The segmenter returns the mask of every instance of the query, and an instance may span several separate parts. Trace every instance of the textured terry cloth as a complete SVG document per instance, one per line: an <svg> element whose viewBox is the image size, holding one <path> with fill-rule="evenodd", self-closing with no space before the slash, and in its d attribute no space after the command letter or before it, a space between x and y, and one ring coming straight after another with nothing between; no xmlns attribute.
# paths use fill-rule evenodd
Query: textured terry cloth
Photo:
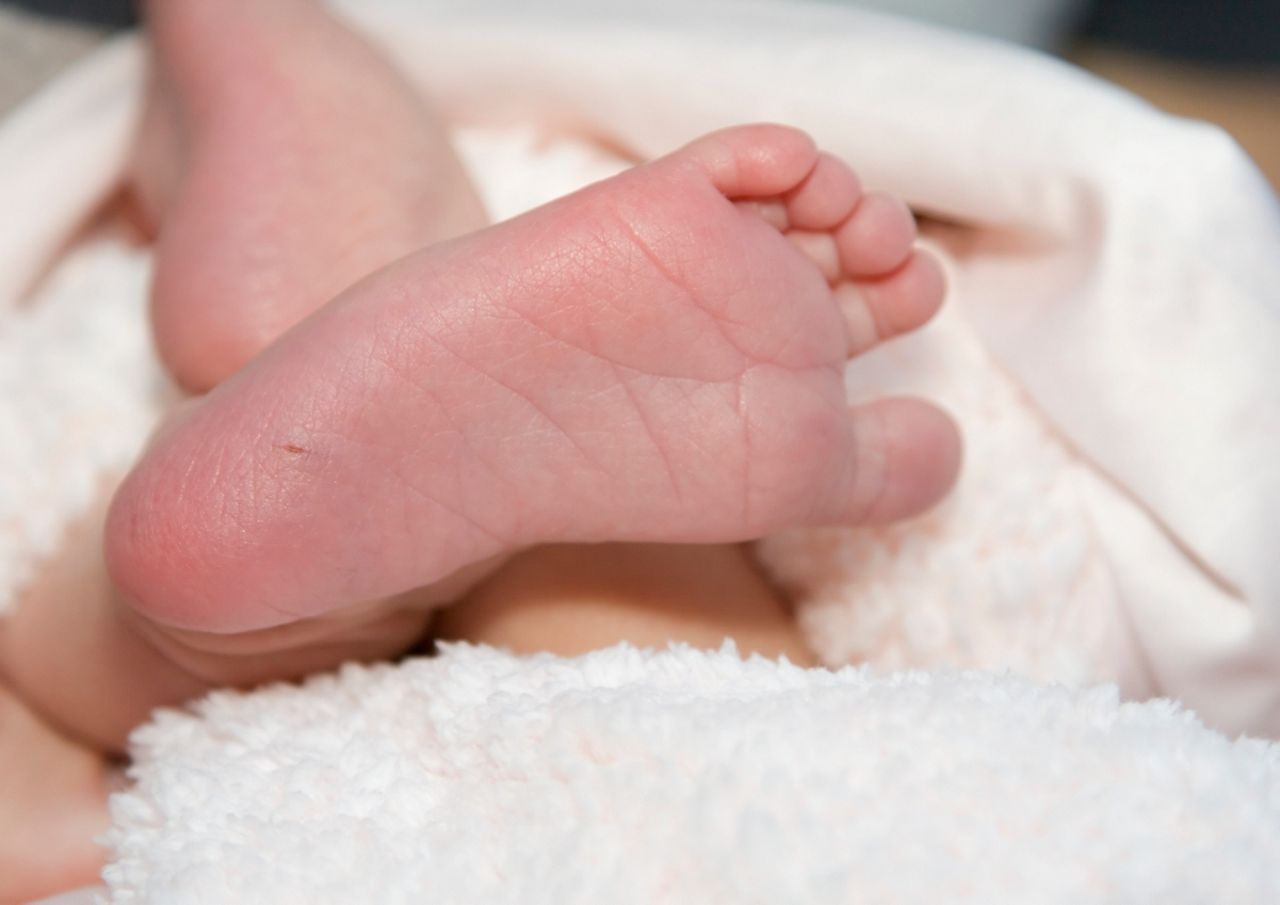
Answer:
<svg viewBox="0 0 1280 905"><path fill-rule="evenodd" d="M1219 729L1280 735L1275 621L1280 565L1267 555L1280 517L1280 386L1276 204L1250 165L1218 131L1169 119L1065 66L1022 52L870 16L801 5L539 3L536 16L514 3L379 3L347 4L461 126L464 154L498 218L720 125L761 118L801 124L858 167L868 185L898 191L937 220L926 232L947 259L954 287L949 311L920 336L896 342L850 367L854 395L907 388L940 398L955 410L969 437L968 463L955 497L932 516L887 530L797 532L765 542L761 554L797 597L802 627L826 662L866 661L881 667L1001 667L1074 685L1114 678L1125 697L1178 696ZM449 851L485 883L503 870L512 891L624 889L630 878L619 840L634 844L676 822L684 839L704 833L709 853L770 851L734 862L765 889L807 900L880 863L861 891L920 902L966 890L1039 890L1022 898L1051 901L1060 887L1085 900L1273 901L1275 749L1227 742L1161 703L1119 708L1101 692L1067 691L994 676L829 674L687 652L648 658L617 649L583 661L519 660L457 648L440 662L344 673L297 689L215 698L192 716L165 715L137 736L136 790L116 801L114 895L164 901L244 900L209 878L209 857L261 881L262 901L312 901L309 874L388 893L418 882L416 857L357 859L412 817L416 841L458 837ZM165 386L148 354L142 314L147 258L107 230L67 243L118 181L140 89L137 45L122 41L0 128L0 505L0 606L88 501L96 474L127 464L156 413ZM512 761L522 703L553 727L583 727L610 708L593 702L619 662L638 701L680 702L697 717L627 732L627 750L653 777L606 788L574 777L595 749L542 749L532 773ZM523 810L508 785L523 775L561 780L583 820L543 834L545 811ZM705 878L672 850L637 868L636 883L669 881L672 898L698 899ZM444 765L495 822L466 834L428 772ZM377 692L425 699L417 716L374 721L349 739L341 733ZM827 872L787 841L829 797L815 851L856 848ZM705 775L761 787L774 777L788 793L760 800L699 798ZM576 859L614 811L630 821L606 862ZM192 823L185 796L209 781L226 796L213 820ZM493 721L470 735L450 683L469 684ZM964 775L952 822L931 829L931 807ZM1093 779L1036 811L1037 794L1074 775ZM355 818L344 798L349 765L369 783ZM293 862L292 820L313 822L313 847ZM415 786L407 816L383 773ZM551 673L583 691L542 699ZM249 786L222 769L237 758L262 784ZM781 750L802 763L750 775ZM871 725L857 722L873 701L892 700ZM865 772L849 754L858 725ZM911 781L891 792L896 763ZM437 885L437 899L474 898ZM553 789L547 809L568 807Z"/></svg>
<svg viewBox="0 0 1280 905"><path fill-rule="evenodd" d="M251 695L216 693L187 713L167 712L135 735L138 788L112 801L114 861L104 872L115 902L217 903L826 903L1273 903L1280 894L1280 746L1255 740L1229 742L1168 702L1120 705L1114 687L1078 692L985 673L904 673L879 678L864 667L831 672L685 649L645 653L623 645L570 661L548 656L517 658L490 649L450 645L439 658L341 672Z"/></svg>

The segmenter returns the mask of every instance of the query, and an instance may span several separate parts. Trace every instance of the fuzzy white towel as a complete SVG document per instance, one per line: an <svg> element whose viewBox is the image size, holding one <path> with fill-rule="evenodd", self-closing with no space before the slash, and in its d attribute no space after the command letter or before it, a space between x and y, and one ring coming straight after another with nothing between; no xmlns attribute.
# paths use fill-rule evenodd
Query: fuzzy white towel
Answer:
<svg viewBox="0 0 1280 905"><path fill-rule="evenodd" d="M514 658L489 649L462 646L397 667L349 668L298 687L281 686L252 695L214 694L189 714L166 713L134 736L140 786L113 803L115 861L105 872L116 903L519 903L1072 903L1273 903L1280 894L1280 748L1257 741L1228 742L1170 704L1121 705L1113 688L1080 693L987 674L904 673L881 679L863 670L819 671L738 658L733 651L642 653L623 645L569 662L552 657Z"/></svg>
<svg viewBox="0 0 1280 905"><path fill-rule="evenodd" d="M944 400L965 425L970 456L956 497L930 517L887 530L800 532L766 541L761 554L798 598L805 633L828 663L869 662L882 667L1000 667L1074 685L1114 679L1125 697L1178 696L1219 729L1280 735L1280 567L1265 546L1280 534L1279 218L1267 187L1230 141L1209 127L1174 121L1064 66L1017 50L840 10L798 4L558 2L351 2L345 4L467 131L459 137L495 215L503 216L712 128L741 120L778 119L806 127L864 174L938 219L926 232L947 258L955 287L950 309L930 330L854 363L849 384L856 396L905 387ZM838 896L914 901L1016 897L1032 900L1272 901L1279 804L1274 748L1230 744L1159 703L1118 709L1105 696L948 673L905 679L811 672L688 652L647 658L620 649L580 662L520 661L462 648L438 662L347 673L297 689L214 699L193 717L166 716L138 735L137 789L117 801L112 892L122 901L317 901L329 890L369 889L472 901L474 885L420 885L425 862L457 884L505 879L504 891L521 901L665 888L671 899ZM90 209L117 183L140 86L137 47L122 42L1 128L0 132L0 532L0 607L87 499L100 470L124 466L141 441L165 386L146 350L142 303L147 257L108 233L63 248ZM592 738L596 722L604 739L625 730L632 772L612 773L563 738ZM559 742L520 759L522 702ZM422 704L361 724L364 692ZM609 716L619 674L633 699L673 712L668 725L630 705ZM707 887L733 852L744 887ZM522 803L512 777L525 776L546 814ZM593 861L585 845L598 838L614 860ZM755 795L767 774L786 794ZM531 144L529 129L556 139L547 149Z"/></svg>

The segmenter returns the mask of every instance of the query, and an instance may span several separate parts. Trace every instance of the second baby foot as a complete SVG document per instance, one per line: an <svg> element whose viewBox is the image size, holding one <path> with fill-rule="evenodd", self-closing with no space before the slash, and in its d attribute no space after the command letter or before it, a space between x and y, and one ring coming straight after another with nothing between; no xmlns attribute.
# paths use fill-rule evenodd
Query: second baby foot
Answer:
<svg viewBox="0 0 1280 905"><path fill-rule="evenodd" d="M217 0L149 0L143 5L154 71L131 180L142 210L158 234L152 311L157 348L169 371L189 390L205 391L239 368L284 331L366 274L420 247L484 226L484 212L442 127L407 82L369 44L331 15L320 0L249 2Z"/></svg>
<svg viewBox="0 0 1280 905"><path fill-rule="evenodd" d="M944 285L936 261L913 248L914 224L900 203L861 192L854 174L795 129L750 125L715 133L671 154L497 226L415 253L356 285L167 426L116 496L105 541L110 571L142 614L162 625L218 634L268 628L428 584L487 557L543 542L642 541L693 543L747 540L792 525L883 521L922 511L947 491L959 465L959 439L950 419L928 403L892 399L849 410L843 384L844 360L873 342L923 324L940 304Z"/></svg>

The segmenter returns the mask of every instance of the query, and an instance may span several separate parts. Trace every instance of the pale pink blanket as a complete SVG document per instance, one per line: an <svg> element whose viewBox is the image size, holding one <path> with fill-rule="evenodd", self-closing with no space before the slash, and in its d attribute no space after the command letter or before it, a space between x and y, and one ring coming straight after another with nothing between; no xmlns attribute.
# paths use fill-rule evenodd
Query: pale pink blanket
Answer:
<svg viewBox="0 0 1280 905"><path fill-rule="evenodd" d="M1263 178L1224 132L1203 124L1176 120L1066 65L1007 46L832 7L753 2L439 3L426 15L394 2L345 5L392 47L437 103L459 121L479 126L534 121L549 133L576 135L640 159L656 155L706 130L745 120L782 120L805 128L859 169L868 184L901 193L921 212L946 222L926 231L949 254L953 287L950 316L936 329L850 369L854 394L902 387L938 397L958 411L969 437L969 467L954 505L919 525L870 535L817 533L767 544L765 553L806 603L801 620L829 660L861 659L895 666L1012 665L1042 678L1116 679L1129 696L1175 695L1224 730L1280 735L1280 316L1280 208Z"/></svg>

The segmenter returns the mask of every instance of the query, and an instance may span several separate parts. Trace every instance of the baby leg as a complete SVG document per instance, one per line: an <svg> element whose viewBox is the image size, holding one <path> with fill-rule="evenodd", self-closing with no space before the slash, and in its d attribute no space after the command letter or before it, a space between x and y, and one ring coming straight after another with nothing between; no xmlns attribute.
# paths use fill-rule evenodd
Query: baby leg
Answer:
<svg viewBox="0 0 1280 905"><path fill-rule="evenodd" d="M623 641L642 647L660 648L675 640L706 649L718 648L727 637L735 642L740 652L774 658L782 656L799 665L815 665L814 657L800 635L790 607L740 545L599 544L547 546L516 555L461 602L439 613L432 632L439 640L461 640L495 645L520 653L552 652L570 657Z"/></svg>
<svg viewBox="0 0 1280 905"><path fill-rule="evenodd" d="M94 883L106 853L92 841L108 826L106 801L112 769L99 751L65 735L47 718L47 714L113 706L112 698L98 695L92 685L78 686L66 666L77 662L85 651L113 645L111 632L85 624L101 614L95 599L108 589L100 549L104 504L71 529L62 552L40 569L15 611L0 619L0 902L27 902L66 889ZM117 654L133 664L150 652L146 649L116 647ZM21 680L21 689L10 684Z"/></svg>
<svg viewBox="0 0 1280 905"><path fill-rule="evenodd" d="M0 903L29 902L65 889L94 884L106 853L92 841L108 827L106 800L112 771L99 754L69 741L43 722L0 681Z"/></svg>

